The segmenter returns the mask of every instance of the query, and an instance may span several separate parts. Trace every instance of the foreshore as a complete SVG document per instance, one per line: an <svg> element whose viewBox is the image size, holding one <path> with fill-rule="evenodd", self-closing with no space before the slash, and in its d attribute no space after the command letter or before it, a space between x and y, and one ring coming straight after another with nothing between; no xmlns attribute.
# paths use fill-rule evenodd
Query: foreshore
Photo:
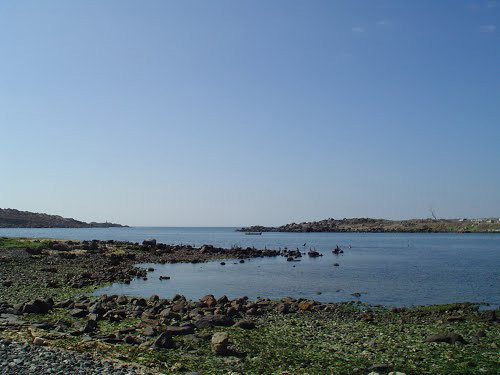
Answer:
<svg viewBox="0 0 500 375"><path fill-rule="evenodd" d="M88 364L88 373L98 373L104 368L110 373L241 374L358 374L400 372L407 374L438 373L456 374L477 373L496 373L499 365L497 356L500 331L496 311L479 311L478 306L469 303L405 308L387 308L356 303L327 303L289 298L279 300L238 298L231 300L226 297L208 295L197 301L190 301L180 294L168 299L121 296L91 296L91 292L101 286L114 282L128 283L134 278L148 278L148 270L135 267L138 263L204 262L219 259L244 259L256 257L283 255L279 251L235 248L222 249L207 245L200 247L160 244L153 240L136 243L116 241L71 241L0 238L0 365L6 373L42 372L51 361L37 361L38 356L59 359L73 356L72 351L82 353L81 361L69 361L65 373L78 373L79 362ZM11 355L16 352L21 363Z"/></svg>

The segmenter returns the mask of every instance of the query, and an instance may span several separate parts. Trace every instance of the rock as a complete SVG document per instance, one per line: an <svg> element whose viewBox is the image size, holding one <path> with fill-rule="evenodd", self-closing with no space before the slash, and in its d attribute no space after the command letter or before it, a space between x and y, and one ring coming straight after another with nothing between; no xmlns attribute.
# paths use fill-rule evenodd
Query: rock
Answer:
<svg viewBox="0 0 500 375"><path fill-rule="evenodd" d="M52 309L53 303L48 303L50 302L38 299L37 299L25 304L22 309L23 314L24 313L45 314Z"/></svg>
<svg viewBox="0 0 500 375"><path fill-rule="evenodd" d="M245 320L241 321L238 322L233 326L248 330L256 328L256 324L250 321L243 321Z"/></svg>
<svg viewBox="0 0 500 375"><path fill-rule="evenodd" d="M156 339L153 345L155 348L159 348L168 349L175 348L175 344L172 339L172 335L170 333L164 332Z"/></svg>
<svg viewBox="0 0 500 375"><path fill-rule="evenodd" d="M440 333L432 336L426 339L425 341L429 343L436 342L444 342L450 344L465 344L467 343L461 335L454 333Z"/></svg>
<svg viewBox="0 0 500 375"><path fill-rule="evenodd" d="M7 281L3 281L2 284L5 287L9 287L13 285L13 282L9 280L5 280Z"/></svg>
<svg viewBox="0 0 500 375"><path fill-rule="evenodd" d="M301 311L307 311L311 310L315 303L314 301L303 301L299 303L298 306Z"/></svg>
<svg viewBox="0 0 500 375"><path fill-rule="evenodd" d="M198 320L194 322L194 323L197 328L208 328L216 326L231 326L234 324L234 320L228 316L222 315L208 315L210 316L205 316Z"/></svg>
<svg viewBox="0 0 500 375"><path fill-rule="evenodd" d="M225 262L221 262L221 263L219 264L223 266L227 264Z"/></svg>
<svg viewBox="0 0 500 375"><path fill-rule="evenodd" d="M361 297L361 294L357 292L353 293L351 295L357 298Z"/></svg>
<svg viewBox="0 0 500 375"><path fill-rule="evenodd" d="M89 313L88 311L83 309L77 308L73 309L69 312L69 315L75 318L82 318L88 315Z"/></svg>
<svg viewBox="0 0 500 375"><path fill-rule="evenodd" d="M153 327L148 325L144 327L143 331L143 335L146 336L151 337L156 335L157 334L157 330Z"/></svg>
<svg viewBox="0 0 500 375"><path fill-rule="evenodd" d="M217 305L217 301L213 295L206 295L200 299L200 303L201 302L208 307L214 307Z"/></svg>
<svg viewBox="0 0 500 375"><path fill-rule="evenodd" d="M41 346L46 345L46 343L44 339L40 337L35 337L33 341L33 345Z"/></svg>
<svg viewBox="0 0 500 375"><path fill-rule="evenodd" d="M211 344L212 352L216 354L217 355L227 355L228 353L229 335L225 332L218 332L213 335L211 340Z"/></svg>
<svg viewBox="0 0 500 375"><path fill-rule="evenodd" d="M157 243L156 239L147 239L143 241L143 246L150 247L154 248L154 246L155 248Z"/></svg>
<svg viewBox="0 0 500 375"><path fill-rule="evenodd" d="M186 335L193 334L194 332L194 325L187 325L185 326L167 326L166 328L166 332L169 333L174 336L179 335Z"/></svg>
<svg viewBox="0 0 500 375"><path fill-rule="evenodd" d="M290 310L290 305L287 303L280 303L282 304L278 304L276 309L278 313L284 314L288 314Z"/></svg>
<svg viewBox="0 0 500 375"><path fill-rule="evenodd" d="M336 267L340 266L339 263L335 263L332 265Z"/></svg>
<svg viewBox="0 0 500 375"><path fill-rule="evenodd" d="M376 364L373 364L370 368L371 371L380 372L386 372L390 370L392 366L389 365L384 363L380 363Z"/></svg>
<svg viewBox="0 0 500 375"><path fill-rule="evenodd" d="M124 305L128 303L128 298L125 296L122 295L117 298L117 303L121 305Z"/></svg>
<svg viewBox="0 0 500 375"><path fill-rule="evenodd" d="M136 345L140 343L136 340L136 338L130 335L127 335L124 339L123 341L128 344L132 345Z"/></svg>
<svg viewBox="0 0 500 375"><path fill-rule="evenodd" d="M96 330L98 326L96 320L88 320L85 325L80 328L80 332L84 333L88 333L92 332Z"/></svg>

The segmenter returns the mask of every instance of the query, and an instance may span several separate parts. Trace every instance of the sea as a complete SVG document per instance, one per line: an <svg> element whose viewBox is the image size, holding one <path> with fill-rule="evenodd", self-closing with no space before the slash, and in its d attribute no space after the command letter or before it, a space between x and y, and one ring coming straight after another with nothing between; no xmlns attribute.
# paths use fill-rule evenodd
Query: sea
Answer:
<svg viewBox="0 0 500 375"><path fill-rule="evenodd" d="M146 280L134 280L129 284L116 283L98 290L95 294L123 294L148 297L154 294L167 298L180 293L191 299L197 299L207 294L232 298L247 296L253 299L259 297L276 299L284 297L304 298L327 302L359 301L372 305L395 306L407 306L470 302L482 304L482 308L499 308L500 302L500 234L382 233L264 233L260 235L245 235L234 228L170 227L129 227L125 228L42 229L0 228L0 236L51 238L78 240L120 240L138 242L151 238L167 244L212 245L225 248L236 246L264 249L298 249L305 254L312 248L324 255L313 259L305 255L297 262L287 262L285 257L247 259L243 264L236 260L215 261L193 264L140 264L139 267L154 268ZM344 250L344 254L336 255L331 251L337 245ZM159 276L169 276L170 280L160 280Z"/></svg>

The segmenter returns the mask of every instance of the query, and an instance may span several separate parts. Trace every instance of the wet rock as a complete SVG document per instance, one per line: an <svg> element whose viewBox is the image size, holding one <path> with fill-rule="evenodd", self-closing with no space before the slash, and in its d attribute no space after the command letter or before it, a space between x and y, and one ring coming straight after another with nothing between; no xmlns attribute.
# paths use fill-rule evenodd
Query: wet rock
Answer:
<svg viewBox="0 0 500 375"><path fill-rule="evenodd" d="M450 344L465 344L467 343L461 335L454 333L438 333L426 339L425 341L429 343L436 342L442 342Z"/></svg>
<svg viewBox="0 0 500 375"><path fill-rule="evenodd" d="M147 239L142 242L143 246L155 248L153 247L156 247L157 243L156 239L154 239L150 238L152 239Z"/></svg>
<svg viewBox="0 0 500 375"><path fill-rule="evenodd" d="M361 297L361 294L358 292L354 292L356 293L352 293L351 295L357 298Z"/></svg>
<svg viewBox="0 0 500 375"><path fill-rule="evenodd" d="M227 333L225 332L218 332L213 335L211 340L211 344L212 352L216 354L217 355L225 355L229 354L228 347L229 341L229 337Z"/></svg>

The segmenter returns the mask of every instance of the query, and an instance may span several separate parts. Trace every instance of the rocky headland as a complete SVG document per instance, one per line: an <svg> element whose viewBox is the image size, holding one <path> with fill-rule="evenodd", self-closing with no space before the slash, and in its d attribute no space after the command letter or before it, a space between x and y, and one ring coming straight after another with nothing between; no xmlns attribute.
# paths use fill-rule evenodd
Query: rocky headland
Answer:
<svg viewBox="0 0 500 375"><path fill-rule="evenodd" d="M500 221L497 219L475 219L471 220L461 219L423 219L401 220L393 220L366 218L335 219L330 218L324 220L307 222L286 224L278 227L256 226L245 227L238 229L238 231L251 233L258 232L363 232L382 233L386 232L397 233L500 233Z"/></svg>
<svg viewBox="0 0 500 375"><path fill-rule="evenodd" d="M36 213L25 211L21 211L14 209L4 209L0 208L0 228L97 228L120 227L126 227L124 225L106 222L102 223L93 222L89 223L70 218L66 218L56 215L50 215L42 213Z"/></svg>

